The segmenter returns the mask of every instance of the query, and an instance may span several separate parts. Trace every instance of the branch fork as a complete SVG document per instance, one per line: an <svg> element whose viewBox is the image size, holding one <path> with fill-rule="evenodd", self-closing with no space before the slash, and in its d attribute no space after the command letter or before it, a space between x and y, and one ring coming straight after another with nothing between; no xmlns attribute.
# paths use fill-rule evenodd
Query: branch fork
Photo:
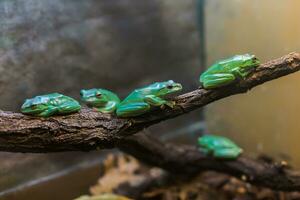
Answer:
<svg viewBox="0 0 300 200"><path fill-rule="evenodd" d="M104 149L118 147L124 151L133 155L143 161L175 173L193 174L203 170L214 170L230 174L237 177L247 177L248 181L252 183L280 190L300 190L300 172L286 169L284 163L279 167L269 163L248 158L244 156L239 157L236 161L221 161L213 159L202 154L196 149L188 147L179 147L161 143L158 141L143 137L139 135L133 135L146 128L165 120L171 119L202 107L210 103L229 96L246 92L254 87L267 82L295 72L300 70L300 53L291 53L280 58L265 63L258 66L246 79L240 80L235 84L230 85L217 89L207 90L201 87L193 91L178 96L173 98L176 104L173 108L155 109L139 117L133 118L119 118L114 115L107 114L103 114L92 109L84 108L79 113L63 116L58 116L46 118L40 118L28 116L22 114L5 111L0 111L0 151L15 152L32 152L39 153L73 151L89 151L99 149Z"/></svg>

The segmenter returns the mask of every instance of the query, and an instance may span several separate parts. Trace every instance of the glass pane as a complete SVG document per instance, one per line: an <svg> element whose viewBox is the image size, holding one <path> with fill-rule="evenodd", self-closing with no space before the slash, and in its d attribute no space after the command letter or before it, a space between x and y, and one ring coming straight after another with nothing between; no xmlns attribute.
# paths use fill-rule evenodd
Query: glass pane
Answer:
<svg viewBox="0 0 300 200"><path fill-rule="evenodd" d="M299 139L299 122L298 111L300 108L300 96L298 92L300 81L300 74L296 73L286 77L264 84L252 90L248 93L234 96L214 103L207 108L206 113L208 122L209 132L228 136L237 141L241 146L245 148L247 153L263 153L287 160L291 160L294 165L300 166L300 160L297 147ZM271 59L279 57L293 51L299 52L300 48L300 42L299 38L300 30L300 13L298 9L300 5L300 1L289 0L283 1L277 1L267 0L263 1L257 0L248 1L232 0L225 1L211 0L206 2L206 7L205 11L206 21L207 54L208 64L212 64L216 60L237 54L249 52L255 54L264 62Z"/></svg>

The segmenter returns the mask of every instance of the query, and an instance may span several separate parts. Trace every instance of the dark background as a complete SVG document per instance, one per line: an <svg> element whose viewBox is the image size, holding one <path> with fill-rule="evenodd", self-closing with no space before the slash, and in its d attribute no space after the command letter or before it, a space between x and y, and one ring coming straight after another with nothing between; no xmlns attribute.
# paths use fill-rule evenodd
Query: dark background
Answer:
<svg viewBox="0 0 300 200"><path fill-rule="evenodd" d="M59 92L78 99L80 89L97 87L106 88L116 92L123 98L133 89L158 81L172 80L182 83L185 91L198 87L198 77L204 66L203 20L202 1L188 0L26 0L2 0L0 4L0 108L4 110L18 111L25 98L30 98L36 95L54 92ZM4 191L17 185L55 173L77 164L99 158L99 152L85 153L78 153L37 154L0 153L1 162L0 171L0 191ZM198 131L201 124L202 115L200 111L155 126L149 130L149 134L165 135L165 138L176 137L180 143L188 140L187 134ZM177 136L186 133L182 138Z"/></svg>

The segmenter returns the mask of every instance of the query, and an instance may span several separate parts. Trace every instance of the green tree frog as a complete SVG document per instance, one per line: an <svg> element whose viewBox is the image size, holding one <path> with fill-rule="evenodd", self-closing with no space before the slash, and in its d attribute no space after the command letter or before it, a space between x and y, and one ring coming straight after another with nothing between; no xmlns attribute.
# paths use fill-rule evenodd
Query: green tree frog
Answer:
<svg viewBox="0 0 300 200"><path fill-rule="evenodd" d="M211 155L216 158L227 159L236 159L243 151L242 149L229 139L225 137L213 135L205 135L203 136L198 138L198 144L200 147L200 151L208 155Z"/></svg>
<svg viewBox="0 0 300 200"><path fill-rule="evenodd" d="M81 108L80 104L74 99L70 97L57 93L51 93L53 94L49 94L33 97L35 98L27 99L25 101L21 108L21 112L25 114L42 117L47 117L58 114L59 115L69 114L71 113L78 112Z"/></svg>
<svg viewBox="0 0 300 200"><path fill-rule="evenodd" d="M103 113L112 113L116 110L117 106L120 102L120 100L118 96L114 93L110 91L103 89L97 89L93 88L95 89L83 90L81 90L80 93L82 101L86 103L89 107L93 107L97 109L99 111Z"/></svg>
<svg viewBox="0 0 300 200"><path fill-rule="evenodd" d="M247 54L243 54L245 55L236 55L230 58L223 60L220 61L214 64L210 67L203 73L202 73L200 77L200 81L205 89L211 89L221 87L230 84L239 78L239 79L243 79L254 69L260 64L260 61L253 55Z"/></svg>
<svg viewBox="0 0 300 200"><path fill-rule="evenodd" d="M152 107L156 107L160 106L161 107L166 106L173 107L175 104L175 102L163 99L168 95L176 92L182 90L182 85L173 81L173 80L163 82L157 82L142 88L135 90L126 97L117 107L116 114L120 117L132 117L141 115L149 111Z"/></svg>

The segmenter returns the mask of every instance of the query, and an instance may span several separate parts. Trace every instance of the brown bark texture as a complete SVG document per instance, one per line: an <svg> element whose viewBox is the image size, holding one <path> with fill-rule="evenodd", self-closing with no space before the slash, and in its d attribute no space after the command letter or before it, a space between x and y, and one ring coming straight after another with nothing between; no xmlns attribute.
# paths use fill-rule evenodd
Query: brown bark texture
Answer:
<svg viewBox="0 0 300 200"><path fill-rule="evenodd" d="M199 172L211 170L231 175L258 186L268 187L275 190L290 191L300 191L300 172L290 168L285 161L277 162L271 162L261 159L254 159L243 155L235 160L226 160L214 159L213 157L205 155L195 147L189 146L183 146L165 143L161 142L155 138L154 138L141 133L127 137L124 142L118 143L119 149L135 157L141 161L152 166L156 166L166 170L172 174L187 177L195 177Z"/></svg>
<svg viewBox="0 0 300 200"><path fill-rule="evenodd" d="M134 135L145 128L158 123L184 114L202 107L210 103L232 95L246 92L252 88L266 82L295 72L300 70L300 53L291 53L280 58L262 64L255 69L247 78L238 80L233 84L217 89L207 90L201 87L193 91L172 98L176 103L175 108L157 108L139 117L133 118L119 118L114 115L104 114L85 107L78 113L65 116L58 116L46 118L33 117L6 111L0 111L0 151L17 152L33 152L40 153L70 151L87 151L117 147L147 163L160 167L174 173L192 175L203 170L214 170L226 173L246 180L252 183L280 190L300 190L300 173L286 168L285 165L260 161L243 156L234 161L217 160L202 154L194 147L186 147L176 146L164 143L140 134Z"/></svg>
<svg viewBox="0 0 300 200"><path fill-rule="evenodd" d="M173 98L176 103L175 108L167 108L163 109L157 108L139 117L133 118L119 118L114 115L103 114L88 108L83 109L78 113L65 116L58 116L46 118L33 117L24 115L23 114L4 111L0 111L0 151L17 152L49 152L72 151L88 151L98 149L113 148L115 143L130 135L137 133L145 128L165 120L179 116L202 107L210 103L232 95L246 92L252 88L263 83L289 74L300 70L300 53L291 53L287 55L260 65L245 79L239 80L234 84L217 89L207 90L201 87L193 91L178 96Z"/></svg>

